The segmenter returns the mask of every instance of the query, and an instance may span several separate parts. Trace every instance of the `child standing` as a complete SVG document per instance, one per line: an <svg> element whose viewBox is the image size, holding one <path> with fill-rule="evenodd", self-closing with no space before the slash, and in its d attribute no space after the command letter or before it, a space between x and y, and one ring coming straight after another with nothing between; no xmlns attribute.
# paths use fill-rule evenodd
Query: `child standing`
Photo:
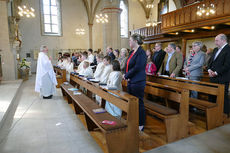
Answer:
<svg viewBox="0 0 230 153"><path fill-rule="evenodd" d="M115 59L112 63L112 71L109 76L107 83L108 88L109 87L113 87L111 88L122 91L122 83L121 85L122 79L122 73L120 71L120 63L116 60ZM118 107L107 101L106 102L105 109L112 115L118 118L120 118L122 114L122 110L118 108ZM111 93L109 93L115 96L117 96Z"/></svg>

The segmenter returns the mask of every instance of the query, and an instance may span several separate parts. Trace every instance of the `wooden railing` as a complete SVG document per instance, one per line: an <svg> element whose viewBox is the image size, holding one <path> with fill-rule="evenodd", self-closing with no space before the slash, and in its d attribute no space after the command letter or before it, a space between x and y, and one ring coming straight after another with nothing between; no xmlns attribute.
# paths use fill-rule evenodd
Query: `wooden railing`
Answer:
<svg viewBox="0 0 230 153"><path fill-rule="evenodd" d="M131 32L132 34L137 33L142 35L143 36L148 37L157 35L161 34L161 22L160 24L156 24L158 25L153 27L152 26L150 27L146 27L134 30Z"/></svg>
<svg viewBox="0 0 230 153"><path fill-rule="evenodd" d="M172 32L183 31L181 30L191 29L204 26L219 24L223 23L230 22L230 0L205 0L201 3L196 3L180 9L178 9L172 12L167 13L162 15L162 23L154 27L145 27L138 29L132 31L131 33L137 33L142 35L148 38L162 34L166 34ZM203 4L207 5L208 7L211 3L215 5L215 14L211 14L208 16L205 15L199 16L196 14L197 10L197 7L202 5Z"/></svg>
<svg viewBox="0 0 230 153"><path fill-rule="evenodd" d="M161 30L162 28L162 33L174 32L177 31L182 30L204 26L222 23L229 22L230 20L230 0L205 0L201 3L198 3L179 9L172 12L167 13L163 15L162 16L162 25ZM205 15L199 16L195 13L198 11L197 7L203 5L201 4L205 4L205 6L209 6L210 4L214 4L215 6L215 14L211 14L208 16Z"/></svg>

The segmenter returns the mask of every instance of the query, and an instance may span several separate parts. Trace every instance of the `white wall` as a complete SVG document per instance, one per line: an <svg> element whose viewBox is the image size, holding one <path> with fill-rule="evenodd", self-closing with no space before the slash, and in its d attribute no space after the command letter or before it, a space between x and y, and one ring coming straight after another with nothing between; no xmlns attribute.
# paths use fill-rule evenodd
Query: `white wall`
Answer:
<svg viewBox="0 0 230 153"><path fill-rule="evenodd" d="M22 46L20 54L20 58L25 58L27 53L31 53L35 49L39 49L41 45L48 45L49 50L62 49L87 49L89 46L88 20L85 8L82 0L61 0L62 20L62 27L63 35L59 37L57 36L41 36L40 11L40 0L31 0L29 5L35 9L36 17L30 19L26 18L22 18L19 23L19 26L22 37ZM93 49L96 50L99 48L102 48L103 43L102 40L102 25L95 23L93 29ZM82 36L75 35L75 29L81 25L85 28L86 34ZM30 59L32 63L32 72L35 72L36 66L36 60Z"/></svg>
<svg viewBox="0 0 230 153"><path fill-rule="evenodd" d="M62 18L62 25L63 35L59 37L53 36L41 36L40 11L40 0L30 0L29 5L35 9L36 17L30 19L26 18L22 18L19 23L19 27L21 35L22 41L22 47L20 53L20 58L25 58L27 53L32 53L34 49L39 49L41 45L47 45L53 56L54 56L53 50L64 49L87 49L89 46L88 20L85 8L82 0L61 0ZM129 31L139 28L145 27L146 19L145 14L143 9L137 0L128 0L129 10ZM96 50L100 48L103 49L103 28L101 24L94 22L93 29L93 50ZM86 35L82 36L75 35L75 30L80 24L86 29ZM128 38L121 38L121 48L126 47L124 48L129 48L129 43ZM33 57L28 60L32 62L32 72L36 72L36 61ZM98 10L99 11L103 8L102 3L101 3Z"/></svg>
<svg viewBox="0 0 230 153"><path fill-rule="evenodd" d="M175 4L173 0L169 0L169 12L171 12L177 9Z"/></svg>
<svg viewBox="0 0 230 153"><path fill-rule="evenodd" d="M136 29L145 27L146 21L145 13L141 6L137 0L129 0L129 31L134 30Z"/></svg>

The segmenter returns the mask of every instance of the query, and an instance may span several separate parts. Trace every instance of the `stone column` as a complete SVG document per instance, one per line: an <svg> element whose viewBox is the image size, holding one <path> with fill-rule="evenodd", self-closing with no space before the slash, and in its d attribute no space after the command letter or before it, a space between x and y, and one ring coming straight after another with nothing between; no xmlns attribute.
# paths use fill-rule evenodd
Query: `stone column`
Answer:
<svg viewBox="0 0 230 153"><path fill-rule="evenodd" d="M121 44L120 27L120 14L122 10L119 8L120 0L104 0L104 7L102 10L102 12L107 14L109 22L103 25L103 38L104 44L103 42L104 51L106 50L107 46L111 46L114 49L119 49L121 48Z"/></svg>
<svg viewBox="0 0 230 153"><path fill-rule="evenodd" d="M93 43L92 39L93 35L92 31L93 25L94 24L90 23L88 24L89 28L89 48L93 49Z"/></svg>
<svg viewBox="0 0 230 153"><path fill-rule="evenodd" d="M2 68L3 80L15 80L16 76L15 69L15 60L14 55L11 50L9 38L8 18L7 9L7 4L8 0L0 0L0 37L0 50L2 50L0 53L2 57Z"/></svg>

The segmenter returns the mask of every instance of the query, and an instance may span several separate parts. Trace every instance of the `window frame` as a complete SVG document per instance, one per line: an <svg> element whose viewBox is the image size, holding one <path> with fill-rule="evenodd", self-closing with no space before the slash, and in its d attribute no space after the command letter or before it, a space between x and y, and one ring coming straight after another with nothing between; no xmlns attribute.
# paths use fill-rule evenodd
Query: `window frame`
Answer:
<svg viewBox="0 0 230 153"><path fill-rule="evenodd" d="M57 23L58 28L58 32L56 33L52 32L52 31L51 29L51 32L45 32L45 24L44 20L45 16L43 6L44 8L43 1L44 0L40 0L40 15L41 35L44 36L61 36L63 35L62 28L62 21L61 6L61 0L56 0L57 6L57 15L58 25ZM50 18L51 24L50 22L51 28L52 29L52 25L51 16L52 18L51 9L51 0L49 0L50 2L49 9L50 7Z"/></svg>
<svg viewBox="0 0 230 153"><path fill-rule="evenodd" d="M121 38L128 38L129 36L129 16L128 5L127 1L123 0L121 0L119 6L120 9L122 9L120 5L121 5L121 1L123 1L124 5L126 8L127 13L126 18L127 18L127 22L126 29L127 27L126 35L122 35L121 32L122 28L121 27L121 17L122 11L120 14L120 34Z"/></svg>

